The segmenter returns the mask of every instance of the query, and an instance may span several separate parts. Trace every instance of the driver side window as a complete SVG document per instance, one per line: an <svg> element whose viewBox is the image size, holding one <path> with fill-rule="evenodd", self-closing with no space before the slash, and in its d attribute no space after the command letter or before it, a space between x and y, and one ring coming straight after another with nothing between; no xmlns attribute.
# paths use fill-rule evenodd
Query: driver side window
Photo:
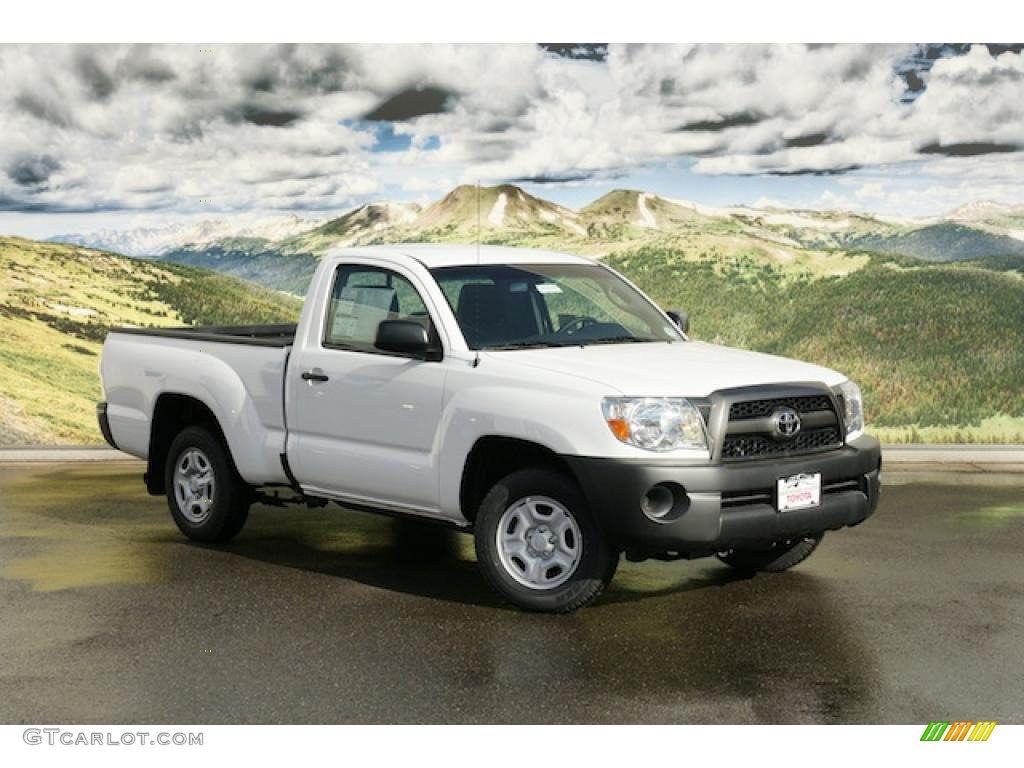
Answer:
<svg viewBox="0 0 1024 768"><path fill-rule="evenodd" d="M397 273L381 268L358 265L342 265L337 270L328 309L324 334L324 346L376 353L374 345L378 326L383 320L412 320L420 323L433 335L429 314L418 292L408 279Z"/></svg>

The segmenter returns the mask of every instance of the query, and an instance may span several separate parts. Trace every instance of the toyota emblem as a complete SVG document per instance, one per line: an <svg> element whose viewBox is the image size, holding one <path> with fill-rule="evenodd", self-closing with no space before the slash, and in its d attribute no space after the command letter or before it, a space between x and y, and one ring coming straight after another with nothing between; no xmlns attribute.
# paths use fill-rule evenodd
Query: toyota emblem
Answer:
<svg viewBox="0 0 1024 768"><path fill-rule="evenodd" d="M790 439L796 436L799 432L801 428L801 423L800 418L797 412L791 408L787 407L782 407L775 410L772 415L772 423L774 435L778 439Z"/></svg>

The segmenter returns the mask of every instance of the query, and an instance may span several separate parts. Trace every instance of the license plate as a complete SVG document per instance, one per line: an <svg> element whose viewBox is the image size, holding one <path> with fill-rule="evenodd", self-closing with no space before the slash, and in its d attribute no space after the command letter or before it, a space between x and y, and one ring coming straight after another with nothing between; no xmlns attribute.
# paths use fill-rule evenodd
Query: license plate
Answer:
<svg viewBox="0 0 1024 768"><path fill-rule="evenodd" d="M821 492L821 473L808 474L805 473L778 479L777 508L780 512L818 506L820 502Z"/></svg>

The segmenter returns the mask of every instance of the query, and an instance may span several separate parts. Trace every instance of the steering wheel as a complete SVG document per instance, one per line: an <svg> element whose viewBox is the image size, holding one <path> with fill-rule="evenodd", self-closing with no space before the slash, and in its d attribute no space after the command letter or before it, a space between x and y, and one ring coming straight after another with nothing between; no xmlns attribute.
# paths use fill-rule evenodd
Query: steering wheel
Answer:
<svg viewBox="0 0 1024 768"><path fill-rule="evenodd" d="M574 335L585 328L598 323L595 318L588 316L581 316L575 318L564 325L553 334L557 337Z"/></svg>

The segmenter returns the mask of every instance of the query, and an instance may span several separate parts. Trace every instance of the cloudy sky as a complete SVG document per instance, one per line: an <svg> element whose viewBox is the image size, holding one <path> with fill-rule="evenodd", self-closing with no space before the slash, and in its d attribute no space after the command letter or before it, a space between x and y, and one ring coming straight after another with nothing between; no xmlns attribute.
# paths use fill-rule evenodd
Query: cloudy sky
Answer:
<svg viewBox="0 0 1024 768"><path fill-rule="evenodd" d="M557 44L482 46L0 46L0 232L43 237L62 232L152 224L192 217L292 212L302 215L332 215L371 199L433 200L458 183L512 181L557 202L579 207L614 187L633 187L709 204L750 204L855 209L902 215L928 215L979 199L1024 203L1024 56L1021 45L643 46Z"/></svg>

